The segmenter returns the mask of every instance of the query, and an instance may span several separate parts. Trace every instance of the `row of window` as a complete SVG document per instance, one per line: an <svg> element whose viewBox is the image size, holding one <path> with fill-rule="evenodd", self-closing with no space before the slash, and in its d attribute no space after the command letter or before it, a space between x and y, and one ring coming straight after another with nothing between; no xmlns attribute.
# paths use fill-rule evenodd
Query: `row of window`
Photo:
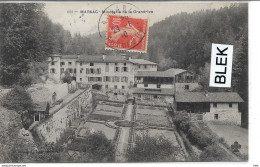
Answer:
<svg viewBox="0 0 260 167"><path fill-rule="evenodd" d="M117 76L103 76L103 82L121 82L119 81L127 83L128 81L128 77L124 76L121 77ZM88 81L97 82L102 82L102 77L88 77ZM82 78L80 78L80 81L82 81Z"/></svg>
<svg viewBox="0 0 260 167"><path fill-rule="evenodd" d="M66 62L60 62L60 64L61 66L66 64ZM68 62L68 65L71 66L72 64L72 62ZM51 62L51 65L55 65L55 62ZM90 63L90 66L94 66L94 63ZM82 64L84 63L80 62L80 66L84 65ZM119 64L117 63L113 63L117 66ZM125 67L126 65L126 63L122 63L124 64ZM106 65L109 65L109 63L106 63Z"/></svg>
<svg viewBox="0 0 260 167"><path fill-rule="evenodd" d="M114 85L114 89L118 89L118 86L116 85ZM109 86L107 85L104 86L106 87L104 88L109 89ZM125 89L125 86L123 85L120 87L123 89Z"/></svg>
<svg viewBox="0 0 260 167"><path fill-rule="evenodd" d="M143 66L143 69L147 69L149 65L142 65L138 65L138 67L140 70L142 66ZM151 68L156 68L156 65L151 65L150 64Z"/></svg>
<svg viewBox="0 0 260 167"><path fill-rule="evenodd" d="M86 68L86 74L101 74L101 68L93 69L95 68ZM121 67L121 72L128 72L128 67ZM116 72L120 72L120 67L115 67L114 70ZM83 73L84 69L82 67L80 70L80 73ZM106 67L106 72L109 72L109 68Z"/></svg>
<svg viewBox="0 0 260 167"><path fill-rule="evenodd" d="M213 103L213 107L216 108L217 108L217 103ZM232 103L229 103L229 108L232 108Z"/></svg>

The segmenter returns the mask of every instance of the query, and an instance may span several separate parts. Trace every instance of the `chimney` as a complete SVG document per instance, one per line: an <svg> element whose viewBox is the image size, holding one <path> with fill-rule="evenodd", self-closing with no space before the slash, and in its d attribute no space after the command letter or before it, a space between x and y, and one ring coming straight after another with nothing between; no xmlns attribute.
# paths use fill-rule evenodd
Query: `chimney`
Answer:
<svg viewBox="0 0 260 167"><path fill-rule="evenodd" d="M108 56L106 54L102 54L102 58L103 60Z"/></svg>

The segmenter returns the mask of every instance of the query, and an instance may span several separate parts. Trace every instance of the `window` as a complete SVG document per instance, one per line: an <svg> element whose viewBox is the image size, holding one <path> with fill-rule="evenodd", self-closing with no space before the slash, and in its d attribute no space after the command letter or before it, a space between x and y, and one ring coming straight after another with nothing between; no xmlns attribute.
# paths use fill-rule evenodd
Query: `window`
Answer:
<svg viewBox="0 0 260 167"><path fill-rule="evenodd" d="M138 94L138 97L141 98L141 94Z"/></svg>
<svg viewBox="0 0 260 167"><path fill-rule="evenodd" d="M154 95L154 99L157 99L159 97L156 95Z"/></svg>
<svg viewBox="0 0 260 167"><path fill-rule="evenodd" d="M80 62L80 66L82 66L82 62Z"/></svg>
<svg viewBox="0 0 260 167"><path fill-rule="evenodd" d="M94 63L90 63L90 66L94 66Z"/></svg>
<svg viewBox="0 0 260 167"><path fill-rule="evenodd" d="M214 119L217 120L218 120L218 114L214 114Z"/></svg>
<svg viewBox="0 0 260 167"><path fill-rule="evenodd" d="M64 72L64 68L61 68L61 73L63 73Z"/></svg>
<svg viewBox="0 0 260 167"><path fill-rule="evenodd" d="M102 77L97 77L97 81L102 82Z"/></svg>
<svg viewBox="0 0 260 167"><path fill-rule="evenodd" d="M50 68L50 73L55 73L55 69L53 67L51 70Z"/></svg>
<svg viewBox="0 0 260 167"><path fill-rule="evenodd" d="M144 84L144 87L148 87L148 84Z"/></svg>
<svg viewBox="0 0 260 167"><path fill-rule="evenodd" d="M106 65L109 65L109 63L106 63Z"/></svg>
<svg viewBox="0 0 260 167"><path fill-rule="evenodd" d="M232 108L232 103L229 103L229 108Z"/></svg>
<svg viewBox="0 0 260 167"><path fill-rule="evenodd" d="M55 65L55 62L51 62L51 65Z"/></svg>
<svg viewBox="0 0 260 167"><path fill-rule="evenodd" d="M98 68L97 71L98 74L101 74L101 68Z"/></svg>
<svg viewBox="0 0 260 167"><path fill-rule="evenodd" d="M139 70L141 67L139 64L138 66Z"/></svg>
<svg viewBox="0 0 260 167"><path fill-rule="evenodd" d="M66 62L61 62L60 64L61 66L66 64L64 63Z"/></svg>
<svg viewBox="0 0 260 167"><path fill-rule="evenodd" d="M217 108L217 103L213 103L213 107L216 108Z"/></svg>
<svg viewBox="0 0 260 167"><path fill-rule="evenodd" d="M125 89L125 86L122 86L122 89Z"/></svg>
<svg viewBox="0 0 260 167"><path fill-rule="evenodd" d="M124 63L124 66L126 66L126 63Z"/></svg>
<svg viewBox="0 0 260 167"><path fill-rule="evenodd" d="M185 85L185 90L189 90L189 85Z"/></svg>
<svg viewBox="0 0 260 167"><path fill-rule="evenodd" d="M74 72L76 75L76 69L75 67Z"/></svg>
<svg viewBox="0 0 260 167"><path fill-rule="evenodd" d="M120 80L119 76L115 76L114 79L115 82L119 82L119 78Z"/></svg>
<svg viewBox="0 0 260 167"><path fill-rule="evenodd" d="M158 83L157 88L161 88L161 85L159 84Z"/></svg>
<svg viewBox="0 0 260 167"><path fill-rule="evenodd" d="M90 69L90 73L93 74L94 74L94 69Z"/></svg>
<svg viewBox="0 0 260 167"><path fill-rule="evenodd" d="M118 63L115 63L115 65L118 65Z"/></svg>
<svg viewBox="0 0 260 167"><path fill-rule="evenodd" d="M144 68L147 69L147 65L144 65Z"/></svg>
<svg viewBox="0 0 260 167"><path fill-rule="evenodd" d="M128 68L127 67L123 67L123 71L126 72L128 71Z"/></svg>
<svg viewBox="0 0 260 167"><path fill-rule="evenodd" d="M137 77L137 80L141 80L141 77Z"/></svg>
<svg viewBox="0 0 260 167"><path fill-rule="evenodd" d="M133 87L137 87L137 84L134 84Z"/></svg>
<svg viewBox="0 0 260 167"><path fill-rule="evenodd" d="M119 67L115 67L115 72L119 72Z"/></svg>
<svg viewBox="0 0 260 167"><path fill-rule="evenodd" d="M86 74L89 74L90 72L90 71L87 67L86 69Z"/></svg>
<svg viewBox="0 0 260 167"><path fill-rule="evenodd" d="M94 81L94 78L92 77L88 77L88 81Z"/></svg>
<svg viewBox="0 0 260 167"><path fill-rule="evenodd" d="M109 76L104 76L104 82L110 82L111 80Z"/></svg>
<svg viewBox="0 0 260 167"><path fill-rule="evenodd" d="M73 72L73 69L70 68L69 70L68 68L70 74L71 73Z"/></svg>
<svg viewBox="0 0 260 167"><path fill-rule="evenodd" d="M81 74L83 72L83 68L81 68L80 71Z"/></svg>
<svg viewBox="0 0 260 167"><path fill-rule="evenodd" d="M114 85L114 89L117 89L117 85Z"/></svg>
<svg viewBox="0 0 260 167"><path fill-rule="evenodd" d="M68 62L68 65L71 66L72 64L72 62Z"/></svg>
<svg viewBox="0 0 260 167"><path fill-rule="evenodd" d="M82 81L82 78L80 78L80 81Z"/></svg>
<svg viewBox="0 0 260 167"><path fill-rule="evenodd" d="M105 85L105 88L108 89L108 85Z"/></svg>

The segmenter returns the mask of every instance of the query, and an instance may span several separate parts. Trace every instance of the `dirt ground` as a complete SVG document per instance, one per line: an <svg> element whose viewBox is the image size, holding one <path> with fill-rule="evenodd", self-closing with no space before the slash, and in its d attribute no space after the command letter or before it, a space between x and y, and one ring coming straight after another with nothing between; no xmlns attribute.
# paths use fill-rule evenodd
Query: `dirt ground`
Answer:
<svg viewBox="0 0 260 167"><path fill-rule="evenodd" d="M241 146L240 153L248 155L248 129L243 128L235 125L219 125L211 123L208 124L208 125L212 131L216 133L219 137L223 137L228 145L232 145L236 140Z"/></svg>
<svg viewBox="0 0 260 167"><path fill-rule="evenodd" d="M89 129L92 132L102 131L110 141L111 140L114 138L116 131L117 130L108 127L102 124L89 122L86 122L81 128L79 132L80 137L81 136L85 136Z"/></svg>

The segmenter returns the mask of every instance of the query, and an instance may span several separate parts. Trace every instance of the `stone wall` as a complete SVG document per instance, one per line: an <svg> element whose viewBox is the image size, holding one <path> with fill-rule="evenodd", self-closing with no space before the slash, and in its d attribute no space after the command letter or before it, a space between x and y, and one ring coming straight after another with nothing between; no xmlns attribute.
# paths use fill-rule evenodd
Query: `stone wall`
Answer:
<svg viewBox="0 0 260 167"><path fill-rule="evenodd" d="M45 142L54 142L54 143L58 141L66 129L70 126L72 121L80 117L81 110L92 106L92 94L90 90L86 90L80 94L75 98L67 104L66 104L62 107L58 111L51 115L46 119L33 128L33 131L35 131L39 137L41 139Z"/></svg>
<svg viewBox="0 0 260 167"><path fill-rule="evenodd" d="M226 124L230 124L241 125L241 112L238 111L238 104L236 103L232 103L232 108L229 107L229 103L217 103L217 108L213 107L213 103L211 103L210 106L210 112L205 113L203 119L205 121L213 121L217 123ZM218 116L218 119L215 118L215 114L219 115Z"/></svg>

